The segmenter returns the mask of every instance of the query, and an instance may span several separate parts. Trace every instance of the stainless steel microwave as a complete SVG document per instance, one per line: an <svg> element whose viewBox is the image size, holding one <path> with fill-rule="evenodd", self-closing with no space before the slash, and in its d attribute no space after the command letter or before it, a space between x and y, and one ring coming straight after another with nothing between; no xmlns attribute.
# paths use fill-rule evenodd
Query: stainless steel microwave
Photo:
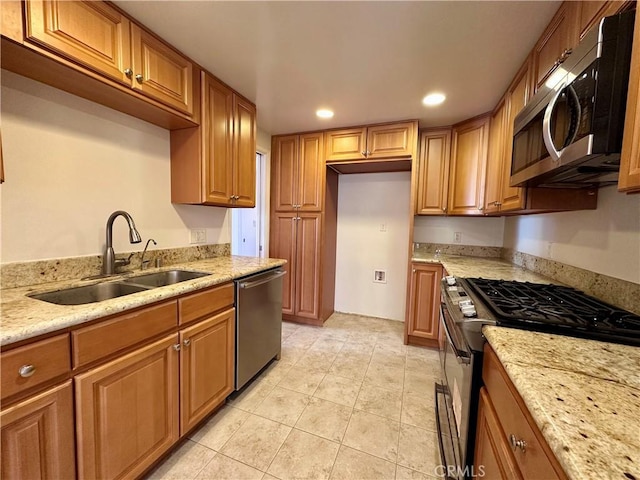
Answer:
<svg viewBox="0 0 640 480"><path fill-rule="evenodd" d="M527 105L515 118L510 185L518 186L577 188L599 186L617 183L625 115L635 11L631 11L605 18L587 34L566 60L550 76Z"/></svg>

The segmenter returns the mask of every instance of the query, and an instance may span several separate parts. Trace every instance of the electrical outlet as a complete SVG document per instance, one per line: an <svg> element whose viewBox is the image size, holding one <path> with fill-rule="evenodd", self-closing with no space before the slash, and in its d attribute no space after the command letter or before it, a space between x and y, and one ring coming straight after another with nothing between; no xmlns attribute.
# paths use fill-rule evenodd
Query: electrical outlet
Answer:
<svg viewBox="0 0 640 480"><path fill-rule="evenodd" d="M374 275L373 282L376 283L387 283L386 280L386 271L384 270L374 270Z"/></svg>
<svg viewBox="0 0 640 480"><path fill-rule="evenodd" d="M454 232L453 242L456 243L461 243L462 239L462 233L460 232Z"/></svg>
<svg viewBox="0 0 640 480"><path fill-rule="evenodd" d="M190 232L190 243L193 244L206 243L206 230L204 229L191 229Z"/></svg>
<svg viewBox="0 0 640 480"><path fill-rule="evenodd" d="M380 232L387 232L387 227L386 223L381 223L380 226Z"/></svg>

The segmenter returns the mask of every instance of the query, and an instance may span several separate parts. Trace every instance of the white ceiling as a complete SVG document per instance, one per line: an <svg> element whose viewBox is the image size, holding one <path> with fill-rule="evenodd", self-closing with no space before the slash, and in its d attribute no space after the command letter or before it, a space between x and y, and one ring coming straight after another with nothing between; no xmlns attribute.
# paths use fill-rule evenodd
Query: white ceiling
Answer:
<svg viewBox="0 0 640 480"><path fill-rule="evenodd" d="M556 1L340 2L306 2L116 1L117 5L256 104L258 111L258 127L269 133L277 134L405 119L419 119L421 126L449 125L492 109L560 4ZM448 95L441 107L427 108L420 103L424 95L436 89ZM336 111L333 120L320 120L314 114L319 107L327 107Z"/></svg>

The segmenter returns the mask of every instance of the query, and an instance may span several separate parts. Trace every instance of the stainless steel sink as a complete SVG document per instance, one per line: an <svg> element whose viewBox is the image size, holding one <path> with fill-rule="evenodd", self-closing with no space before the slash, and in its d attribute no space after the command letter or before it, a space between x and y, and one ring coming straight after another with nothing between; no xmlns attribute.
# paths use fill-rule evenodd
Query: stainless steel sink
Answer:
<svg viewBox="0 0 640 480"><path fill-rule="evenodd" d="M210 275L209 273L181 270L170 270L168 271L160 272L138 276L128 278L126 281L128 284L139 285L153 288L170 285Z"/></svg>
<svg viewBox="0 0 640 480"><path fill-rule="evenodd" d="M80 287L76 287L62 290L38 294L29 295L29 297L55 304L64 305L78 305L98 302L131 294L151 289L141 285L133 285L122 282L109 282Z"/></svg>

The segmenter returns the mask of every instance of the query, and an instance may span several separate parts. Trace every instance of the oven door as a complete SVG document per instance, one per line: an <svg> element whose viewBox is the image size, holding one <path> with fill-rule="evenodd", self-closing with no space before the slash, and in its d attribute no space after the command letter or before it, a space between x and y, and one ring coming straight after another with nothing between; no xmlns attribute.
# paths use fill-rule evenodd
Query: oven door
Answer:
<svg viewBox="0 0 640 480"><path fill-rule="evenodd" d="M467 452L468 443L467 438L469 431L469 413L473 368L473 357L465 343L461 333L447 309L447 305L443 302L440 310L441 330L444 334L441 356L441 362L444 362L442 380L442 384L437 384L435 388L436 423L438 432L439 444L442 463L448 479L461 479L465 477Z"/></svg>

